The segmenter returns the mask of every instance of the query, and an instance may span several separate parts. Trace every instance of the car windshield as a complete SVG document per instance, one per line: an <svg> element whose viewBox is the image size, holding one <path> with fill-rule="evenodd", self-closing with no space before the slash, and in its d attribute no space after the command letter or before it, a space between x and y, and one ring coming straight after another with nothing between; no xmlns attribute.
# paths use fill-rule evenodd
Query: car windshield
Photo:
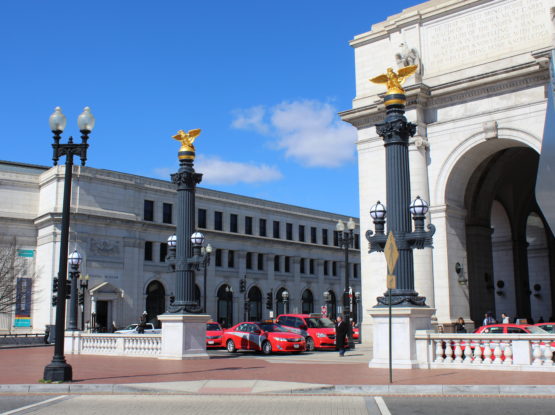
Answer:
<svg viewBox="0 0 555 415"><path fill-rule="evenodd" d="M213 331L217 331L221 330L221 327L216 323L208 323L206 329L206 330Z"/></svg>
<svg viewBox="0 0 555 415"><path fill-rule="evenodd" d="M335 326L333 322L327 318L323 317L319 318L308 318L307 320L309 329L310 328L334 328Z"/></svg>
<svg viewBox="0 0 555 415"><path fill-rule="evenodd" d="M134 330L137 326L137 324L132 324L128 326L123 330Z"/></svg>
<svg viewBox="0 0 555 415"><path fill-rule="evenodd" d="M549 324L540 326L539 327L549 333L553 333L554 331L554 325L550 325Z"/></svg>
<svg viewBox="0 0 555 415"><path fill-rule="evenodd" d="M286 332L289 331L280 326L276 324L266 323L262 324L258 324L258 325L263 331L272 332Z"/></svg>
<svg viewBox="0 0 555 415"><path fill-rule="evenodd" d="M531 332L529 333L536 334L549 334L548 332L544 330L539 327L535 326L528 326L525 328Z"/></svg>

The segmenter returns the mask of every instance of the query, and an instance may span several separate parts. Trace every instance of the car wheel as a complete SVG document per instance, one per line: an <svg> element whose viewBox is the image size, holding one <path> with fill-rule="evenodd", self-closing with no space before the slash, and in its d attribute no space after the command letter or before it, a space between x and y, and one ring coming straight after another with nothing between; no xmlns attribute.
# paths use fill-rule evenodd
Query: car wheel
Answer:
<svg viewBox="0 0 555 415"><path fill-rule="evenodd" d="M264 354L268 355L272 353L272 347L270 342L268 341L266 341L262 346L262 350Z"/></svg>
<svg viewBox="0 0 555 415"><path fill-rule="evenodd" d="M233 340L228 340L226 344L227 351L230 353L234 353L237 352L237 348L236 348L234 343Z"/></svg>
<svg viewBox="0 0 555 415"><path fill-rule="evenodd" d="M306 350L309 351L314 351L315 349L314 341L310 336L306 341Z"/></svg>

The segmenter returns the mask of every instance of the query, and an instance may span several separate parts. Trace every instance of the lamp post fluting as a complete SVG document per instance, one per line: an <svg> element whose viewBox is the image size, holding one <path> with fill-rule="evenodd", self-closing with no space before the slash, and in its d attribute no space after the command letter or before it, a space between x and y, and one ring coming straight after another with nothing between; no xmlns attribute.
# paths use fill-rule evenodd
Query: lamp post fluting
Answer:
<svg viewBox="0 0 555 415"><path fill-rule="evenodd" d="M72 367L66 362L64 354L64 337L67 267L70 215L71 189L73 162L73 156L78 155L84 167L87 157L88 141L89 135L95 124L95 120L88 106L78 118L78 127L81 133L81 144L73 143L73 138L69 137L67 144L60 144L61 135L66 125L66 118L61 111L61 107L57 107L49 119L50 128L54 135L53 152L53 161L56 166L60 157L66 156L66 163L64 177L64 191L63 196L58 278L58 294L56 304L55 339L55 345L53 359L44 369L44 380L51 381L72 381Z"/></svg>
<svg viewBox="0 0 555 415"><path fill-rule="evenodd" d="M428 225L428 231L424 231L424 219L427 208L427 204L423 215L414 215L416 230L412 231L410 200L409 140L416 133L416 125L407 121L404 115L406 99L405 92L401 85L409 76L416 72L416 66L402 68L396 73L389 67L387 73L371 79L372 83L387 83L387 92L383 99L386 107L386 117L383 123L376 124L376 132L383 138L386 156L386 171L387 215L387 227L388 233L393 233L398 249L398 260L394 269L394 274L396 278L396 288L391 291L391 301L394 306L425 306L425 297L420 297L414 288L414 274L413 249L421 249L425 247L432 247L432 238L436 228L432 224ZM370 252L384 251L388 235L384 234L384 228L386 212L384 207L379 201L370 211L371 216L374 221L376 233L367 230L366 237L370 244ZM378 306L388 306L389 297L387 293L378 298Z"/></svg>
<svg viewBox="0 0 555 415"><path fill-rule="evenodd" d="M78 281L80 273L79 271L79 267L82 261L82 257L78 251L74 250L68 257L68 261L71 267L71 273L70 271L71 281L71 293L70 300L69 315L68 330L72 330L74 331L78 330Z"/></svg>
<svg viewBox="0 0 555 415"><path fill-rule="evenodd" d="M344 319L347 323L349 328L347 334L349 345L353 349L354 345L352 337L351 321L350 323L351 315L350 284L349 250L349 248L353 245L354 237L354 230L356 225L352 218L350 218L347 224L347 231L344 224L340 219L337 223L336 228L338 232L338 239L339 247L344 250L344 269L345 267L344 278L343 305L343 311Z"/></svg>

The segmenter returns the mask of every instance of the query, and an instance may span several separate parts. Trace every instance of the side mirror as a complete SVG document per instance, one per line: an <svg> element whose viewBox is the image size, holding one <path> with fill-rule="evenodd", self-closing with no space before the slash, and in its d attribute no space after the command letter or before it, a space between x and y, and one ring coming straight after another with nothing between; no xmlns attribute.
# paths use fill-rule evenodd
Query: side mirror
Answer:
<svg viewBox="0 0 555 415"><path fill-rule="evenodd" d="M298 327L302 330L306 330L308 329L307 325L303 324Z"/></svg>
<svg viewBox="0 0 555 415"><path fill-rule="evenodd" d="M254 332L252 333L259 335L263 332L260 330L254 330Z"/></svg>

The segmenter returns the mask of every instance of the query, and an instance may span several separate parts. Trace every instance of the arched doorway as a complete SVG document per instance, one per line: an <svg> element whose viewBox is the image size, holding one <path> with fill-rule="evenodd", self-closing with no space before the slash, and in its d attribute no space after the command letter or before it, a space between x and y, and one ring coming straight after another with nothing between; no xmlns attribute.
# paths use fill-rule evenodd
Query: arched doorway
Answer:
<svg viewBox="0 0 555 415"><path fill-rule="evenodd" d="M247 298L248 300L248 313L247 317L248 321L258 321L262 320L262 294L259 288L254 285L248 292Z"/></svg>
<svg viewBox="0 0 555 415"><path fill-rule="evenodd" d="M217 321L225 328L230 328L233 324L233 290L229 285L225 284L218 289L217 295L218 299L217 314Z"/></svg>
<svg viewBox="0 0 555 415"><path fill-rule="evenodd" d="M148 284L146 291L146 302L147 322L154 322L156 327L158 324L157 316L164 313L166 311L165 302L165 290L162 284L158 281L153 281Z"/></svg>
<svg viewBox="0 0 555 415"><path fill-rule="evenodd" d="M276 316L279 316L280 314L284 314L288 312L287 310L289 307L288 308L289 298L287 301L287 305L283 297L283 293L286 291L289 292L283 287L277 291L275 299L276 307Z"/></svg>
<svg viewBox="0 0 555 415"><path fill-rule="evenodd" d="M328 316L331 320L335 320L337 316L337 301L336 296L333 290L329 289L331 290L328 290L329 294L328 313L327 311Z"/></svg>
<svg viewBox="0 0 555 415"><path fill-rule="evenodd" d="M305 289L303 293L301 298L302 302L301 307L301 312L304 314L309 314L314 312L314 303L313 294L311 290L309 289Z"/></svg>

